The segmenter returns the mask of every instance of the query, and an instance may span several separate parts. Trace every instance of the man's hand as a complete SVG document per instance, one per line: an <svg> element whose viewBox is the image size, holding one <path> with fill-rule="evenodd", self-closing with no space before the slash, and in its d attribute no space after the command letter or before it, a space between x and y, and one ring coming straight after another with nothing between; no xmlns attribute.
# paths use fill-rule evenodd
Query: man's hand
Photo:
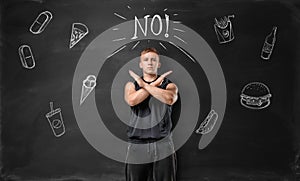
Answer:
<svg viewBox="0 0 300 181"><path fill-rule="evenodd" d="M169 71L163 74L155 81L149 84L156 87L160 85L161 85L161 84L165 77L172 73L172 71Z"/></svg>
<svg viewBox="0 0 300 181"><path fill-rule="evenodd" d="M137 82L140 87L144 87L145 82L143 81L141 77L134 73L133 71L129 70L129 73L132 78Z"/></svg>

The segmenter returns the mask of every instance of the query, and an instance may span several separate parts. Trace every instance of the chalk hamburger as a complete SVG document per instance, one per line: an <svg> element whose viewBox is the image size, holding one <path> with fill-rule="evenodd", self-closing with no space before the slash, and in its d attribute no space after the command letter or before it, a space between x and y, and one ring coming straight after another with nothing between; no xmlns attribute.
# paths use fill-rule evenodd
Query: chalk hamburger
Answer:
<svg viewBox="0 0 300 181"><path fill-rule="evenodd" d="M270 99L271 95L269 90L267 86L265 84L258 82L254 82L246 85L242 90L240 97L241 97L240 101L242 105L250 109L261 109L265 108L270 105Z"/></svg>

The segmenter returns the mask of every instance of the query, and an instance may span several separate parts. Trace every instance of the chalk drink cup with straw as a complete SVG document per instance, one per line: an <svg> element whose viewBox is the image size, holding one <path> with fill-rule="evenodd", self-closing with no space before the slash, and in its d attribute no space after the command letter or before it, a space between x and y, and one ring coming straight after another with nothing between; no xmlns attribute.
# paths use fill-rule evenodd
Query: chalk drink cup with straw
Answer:
<svg viewBox="0 0 300 181"><path fill-rule="evenodd" d="M46 118L47 118L51 128L55 136L58 137L62 136L65 132L65 127L63 121L61 110L60 108L53 110L53 102L50 102L50 107L51 111L50 112L46 114Z"/></svg>

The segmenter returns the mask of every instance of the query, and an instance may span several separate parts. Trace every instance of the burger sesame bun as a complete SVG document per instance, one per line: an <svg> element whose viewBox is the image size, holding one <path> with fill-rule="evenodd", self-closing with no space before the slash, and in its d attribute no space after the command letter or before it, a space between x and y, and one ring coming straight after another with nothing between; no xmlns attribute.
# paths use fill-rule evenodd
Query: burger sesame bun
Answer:
<svg viewBox="0 0 300 181"><path fill-rule="evenodd" d="M241 100L240 101L243 106L252 109L261 109L265 108L270 105L270 99L271 95L269 90L267 86L265 84L258 82L254 82L246 85L243 89L240 96L241 98Z"/></svg>

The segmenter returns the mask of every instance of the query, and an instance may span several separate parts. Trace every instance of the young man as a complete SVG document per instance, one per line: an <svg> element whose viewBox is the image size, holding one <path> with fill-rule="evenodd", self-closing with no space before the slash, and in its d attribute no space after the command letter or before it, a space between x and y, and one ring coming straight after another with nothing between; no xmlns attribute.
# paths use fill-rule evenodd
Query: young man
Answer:
<svg viewBox="0 0 300 181"><path fill-rule="evenodd" d="M177 100L178 89L176 85L165 77L173 72L169 71L161 75L156 74L161 65L158 53L155 48L147 48L141 52L139 66L142 70L143 74L142 78L130 70L129 74L136 82L128 82L125 87L124 96L126 102L131 108L131 116L127 133L129 140L129 144L127 153L126 174L126 181L176 181L176 157L172 140L171 135L172 122L171 118L172 106ZM162 155L166 155L168 157L161 159Z"/></svg>

